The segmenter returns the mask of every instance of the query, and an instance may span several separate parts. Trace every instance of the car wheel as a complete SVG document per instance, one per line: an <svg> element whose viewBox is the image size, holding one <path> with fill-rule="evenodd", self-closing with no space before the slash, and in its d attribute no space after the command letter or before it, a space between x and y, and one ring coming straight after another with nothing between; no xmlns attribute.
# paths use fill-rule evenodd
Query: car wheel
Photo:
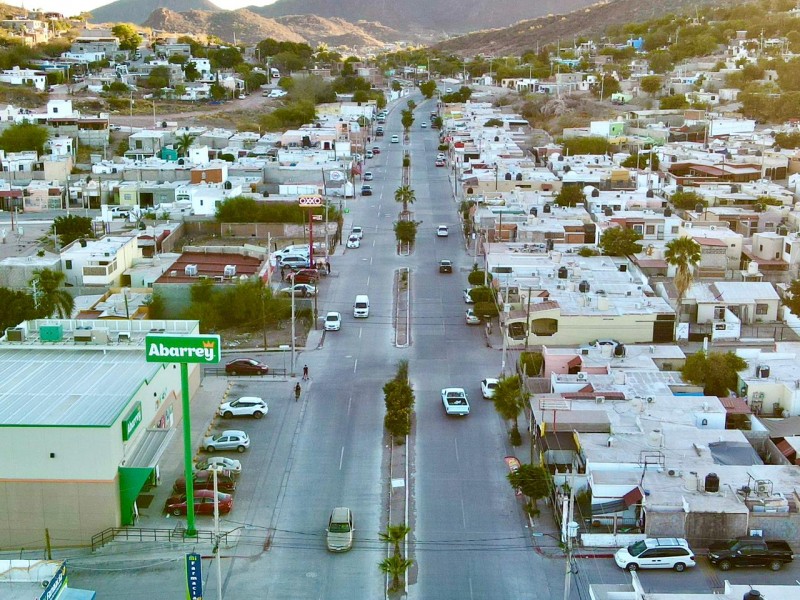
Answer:
<svg viewBox="0 0 800 600"><path fill-rule="evenodd" d="M231 413L233 412L227 411L223 414L223 417L227 419L232 418L233 414Z"/></svg>
<svg viewBox="0 0 800 600"><path fill-rule="evenodd" d="M263 413L259 411L255 411L257 412L254 412L253 417L257 419L261 419L263 415Z"/></svg>
<svg viewBox="0 0 800 600"><path fill-rule="evenodd" d="M684 571L686 567L684 563L679 563L675 564L673 568L677 572L682 572Z"/></svg>
<svg viewBox="0 0 800 600"><path fill-rule="evenodd" d="M215 450L215 446L211 445L210 445L206 447L207 452L214 452Z"/></svg>
<svg viewBox="0 0 800 600"><path fill-rule="evenodd" d="M239 445L241 446L238 446L237 450L239 453L243 453L246 449L245 446Z"/></svg>
<svg viewBox="0 0 800 600"><path fill-rule="evenodd" d="M236 370L232 370L230 373L230 375L237 376L239 374Z"/></svg>
<svg viewBox="0 0 800 600"><path fill-rule="evenodd" d="M182 512L180 509L176 508L177 509L173 509L172 514L175 516L179 516L183 513Z"/></svg>
<svg viewBox="0 0 800 600"><path fill-rule="evenodd" d="M729 571L731 568L731 562L726 560L725 560L718 562L718 568L722 571Z"/></svg>
<svg viewBox="0 0 800 600"><path fill-rule="evenodd" d="M637 571L638 569L638 565L635 563L629 563L626 567L627 570L632 572L633 571Z"/></svg>
<svg viewBox="0 0 800 600"><path fill-rule="evenodd" d="M774 561L771 561L769 566L772 571L777 571L781 570L783 564L781 561L777 560L772 560Z"/></svg>

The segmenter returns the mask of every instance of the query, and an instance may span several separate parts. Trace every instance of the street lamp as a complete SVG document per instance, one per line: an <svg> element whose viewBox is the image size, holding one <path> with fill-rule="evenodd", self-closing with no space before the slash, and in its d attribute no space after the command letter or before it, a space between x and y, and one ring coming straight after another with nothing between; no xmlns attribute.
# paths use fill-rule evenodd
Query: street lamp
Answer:
<svg viewBox="0 0 800 600"><path fill-rule="evenodd" d="M296 326L295 303L295 291L294 289L296 272L291 272L289 276L291 283L291 357L290 364L291 376L295 377L295 362Z"/></svg>

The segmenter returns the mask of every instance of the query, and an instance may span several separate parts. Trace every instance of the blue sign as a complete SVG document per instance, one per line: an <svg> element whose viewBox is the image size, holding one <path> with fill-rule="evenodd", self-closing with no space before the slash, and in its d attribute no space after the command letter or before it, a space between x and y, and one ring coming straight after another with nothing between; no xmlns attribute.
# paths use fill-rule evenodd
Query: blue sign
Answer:
<svg viewBox="0 0 800 600"><path fill-rule="evenodd" d="M66 562L62 562L58 570L50 580L44 591L40 596L40 600L53 600L60 594L67 582L66 566Z"/></svg>
<svg viewBox="0 0 800 600"><path fill-rule="evenodd" d="M202 569L201 556L196 553L190 553L186 555L187 600L202 600Z"/></svg>

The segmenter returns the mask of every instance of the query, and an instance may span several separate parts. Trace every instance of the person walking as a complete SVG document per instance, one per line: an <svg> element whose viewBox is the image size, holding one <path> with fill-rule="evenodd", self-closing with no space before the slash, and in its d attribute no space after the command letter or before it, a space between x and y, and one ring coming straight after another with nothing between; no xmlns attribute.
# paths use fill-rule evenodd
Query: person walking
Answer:
<svg viewBox="0 0 800 600"><path fill-rule="evenodd" d="M308 380L309 378L309 370L307 365L304 365L303 370L303 375L302 379L304 380Z"/></svg>
<svg viewBox="0 0 800 600"><path fill-rule="evenodd" d="M301 386L299 382L297 382L294 391L295 397L295 399L296 403L299 399L301 394Z"/></svg>

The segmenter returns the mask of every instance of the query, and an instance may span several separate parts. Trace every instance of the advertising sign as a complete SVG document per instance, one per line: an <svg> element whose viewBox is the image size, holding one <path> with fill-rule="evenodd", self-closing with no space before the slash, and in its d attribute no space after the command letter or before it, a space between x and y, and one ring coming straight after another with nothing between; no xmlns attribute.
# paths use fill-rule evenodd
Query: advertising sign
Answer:
<svg viewBox="0 0 800 600"><path fill-rule="evenodd" d="M142 406L141 402L137 402L129 413L124 418L122 422L122 431L123 441L129 440L138 426L142 421Z"/></svg>
<svg viewBox="0 0 800 600"><path fill-rule="evenodd" d="M146 335L145 341L146 361L164 363L184 363L217 364L221 359L221 340L219 335L189 335L185 336L154 334Z"/></svg>
<svg viewBox="0 0 800 600"><path fill-rule="evenodd" d="M323 202L322 196L314 195L312 196L299 196L298 201L300 206L311 207L322 206Z"/></svg>
<svg viewBox="0 0 800 600"><path fill-rule="evenodd" d="M63 562L60 566L58 570L49 581L44 591L39 597L40 600L53 600L58 597L67 583L66 562Z"/></svg>
<svg viewBox="0 0 800 600"><path fill-rule="evenodd" d="M201 556L197 553L190 553L186 555L186 571L187 593L187 600L202 600L202 567Z"/></svg>

